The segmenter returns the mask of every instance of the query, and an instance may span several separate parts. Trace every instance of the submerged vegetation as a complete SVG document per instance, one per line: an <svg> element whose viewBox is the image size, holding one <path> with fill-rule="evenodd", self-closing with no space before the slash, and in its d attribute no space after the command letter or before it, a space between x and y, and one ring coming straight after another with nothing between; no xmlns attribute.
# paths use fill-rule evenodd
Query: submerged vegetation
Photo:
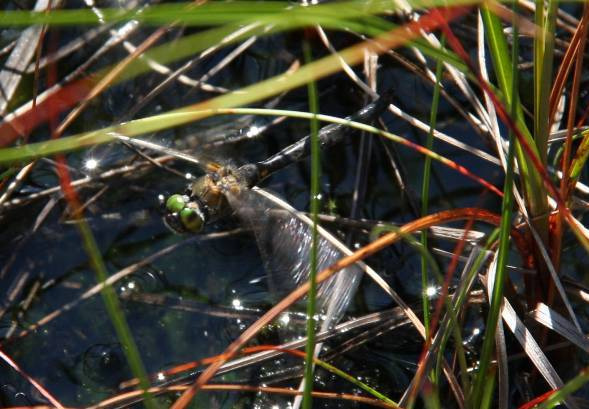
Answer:
<svg viewBox="0 0 589 409"><path fill-rule="evenodd" d="M282 2L224 1L178 2L114 0L76 2L7 0L0 11L0 286L3 295L0 310L0 402L5 406L102 407L289 407L515 408L588 406L588 297L587 160L589 156L586 44L589 6L583 2L405 1Z"/></svg>

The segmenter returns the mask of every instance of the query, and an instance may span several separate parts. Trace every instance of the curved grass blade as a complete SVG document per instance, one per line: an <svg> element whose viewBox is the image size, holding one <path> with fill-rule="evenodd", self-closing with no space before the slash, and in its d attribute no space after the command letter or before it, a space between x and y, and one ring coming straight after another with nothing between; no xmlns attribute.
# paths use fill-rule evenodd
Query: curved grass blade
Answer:
<svg viewBox="0 0 589 409"><path fill-rule="evenodd" d="M506 268L509 256L510 238L510 233L512 226L512 216L514 204L513 190L515 145L516 141L513 131L509 132L509 146L506 161L506 172L504 184L504 193L501 210L502 215L499 236L499 246L495 274L492 286L492 293L489 297L490 303L490 310L487 317L479 364L472 393L469 397L470 403L473 407L485 407L491 402L484 396L490 396L494 385L489 386L488 382L491 357L493 353L503 297L504 283L506 279ZM517 65L518 56L517 27L514 25L514 42L512 50L512 58L507 61L512 61L511 72L511 80L505 84L511 86L510 94L511 98L510 108L512 117L518 112L519 100L518 94ZM493 379L495 378L493 370Z"/></svg>
<svg viewBox="0 0 589 409"><path fill-rule="evenodd" d="M136 20L142 23L156 25L168 24L177 21L182 24L196 26L206 26L257 21L263 24L274 24L297 25L302 23L309 25L331 23L346 18L366 17L374 14L389 13L393 10L401 11L401 7L385 0L369 1L348 1L335 3L315 4L309 7L280 1L269 1L257 4L246 1L222 2L209 2L197 5L191 2L153 5L138 15L134 9L126 10L119 8L102 8L100 18L90 9L77 9L54 10L50 13L36 12L25 10L7 10L0 14L0 27L28 26L41 24L56 25L89 25L124 22L131 20ZM443 0L425 1L411 0L407 2L413 9L447 6L447 2ZM458 7L476 4L477 0L454 0L451 5Z"/></svg>
<svg viewBox="0 0 589 409"><path fill-rule="evenodd" d="M369 41L362 42L341 51L336 55L331 55L305 65L296 72L277 76L243 88L238 92L222 96L168 113L179 116L195 109L220 108L232 107L252 103L307 84L309 81L316 80L340 71L342 60L351 65L356 65L363 60L365 51L381 54L386 50L397 47L412 41L424 31L432 31L441 24L431 13L423 16L418 20L380 34ZM145 54L150 58L164 62L179 58L183 55L189 55L202 50L235 32L238 27L231 25L196 34L190 38L186 37L174 42L174 53L170 53L170 45L161 46ZM13 119L0 125L0 146L6 145L22 134L27 134L34 127L44 120L58 115L64 103L56 104L47 100L41 103L38 110L29 111L27 115ZM95 79L84 79L68 86L63 92L62 97L69 106L85 97L94 84ZM139 61L128 66L126 70L117 77L119 82L132 78L150 69ZM447 11L447 19L452 20L466 13L468 8L455 8ZM205 117L197 116L192 118L183 117L181 121L169 121L164 127L176 126ZM259 25L257 30L244 34L243 38L255 35L272 32ZM110 129L130 136L134 135L126 130L128 124L121 124L118 129ZM107 68L94 76L99 79L111 70ZM152 124L142 132L150 132L159 129ZM238 41L241 37L237 36L232 41Z"/></svg>
<svg viewBox="0 0 589 409"><path fill-rule="evenodd" d="M61 138L59 140L30 144L20 147L0 149L0 163L9 163L77 149L95 144L110 142L120 135L132 136L164 129L161 121L165 119L170 122L167 126L173 126L189 122L196 117L201 118L217 114L235 114L239 113L252 114L286 116L308 119L314 116L321 121L347 125L356 129L376 134L415 150L436 160L475 181L499 196L504 195L501 191L491 184L455 162L397 135L384 131L372 126L336 117L321 114L315 115L305 112L248 108L240 108L228 109L218 108L171 114L164 114L127 123L117 127L111 127L100 130L82 134L78 136Z"/></svg>

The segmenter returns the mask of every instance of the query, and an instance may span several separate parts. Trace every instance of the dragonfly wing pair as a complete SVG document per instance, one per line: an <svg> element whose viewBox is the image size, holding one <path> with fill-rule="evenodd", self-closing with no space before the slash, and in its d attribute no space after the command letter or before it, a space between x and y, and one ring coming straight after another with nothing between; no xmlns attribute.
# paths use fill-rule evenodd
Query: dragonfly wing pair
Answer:
<svg viewBox="0 0 589 409"><path fill-rule="evenodd" d="M312 231L307 218L298 214L287 204L266 191L259 189L241 189L237 191L227 192L226 197L238 216L254 232L269 279L270 290L278 297L284 296L308 280L310 271ZM322 316L322 327L329 327L342 317L354 294L361 276L361 270L355 265L341 271L318 287L318 311ZM320 235L318 240L317 269L321 271L341 258L343 254L335 245ZM279 202L282 208L276 207Z"/></svg>

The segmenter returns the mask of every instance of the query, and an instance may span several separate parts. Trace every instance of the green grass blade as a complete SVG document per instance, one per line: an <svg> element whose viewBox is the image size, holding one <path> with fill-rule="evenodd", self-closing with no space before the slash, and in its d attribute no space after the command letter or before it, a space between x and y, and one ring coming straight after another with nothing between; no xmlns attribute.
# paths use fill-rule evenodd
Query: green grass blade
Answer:
<svg viewBox="0 0 589 409"><path fill-rule="evenodd" d="M205 26L241 22L245 20L256 21L265 24L270 22L278 24L292 20L304 21L305 25L318 24L325 19L355 17L366 15L401 11L399 7L389 1L384 0L364 1L359 0L304 6L285 1L270 1L258 3L247 1L221 2L210 2L197 6L190 2L182 3L153 5L139 13L135 10L125 10L121 8L102 8L100 19L91 9L76 9L53 10L49 13L43 11L7 10L0 13L0 27L13 27L45 24L50 25L95 25L107 23L118 23L132 20L136 20L144 24L161 25L175 22L195 26ZM446 5L446 0L410 0L406 2L414 8L430 8ZM477 0L452 0L454 6L478 4Z"/></svg>
<svg viewBox="0 0 589 409"><path fill-rule="evenodd" d="M440 379L441 369L442 363L445 358L445 345L451 332L454 337L456 352L461 373L462 382L466 387L469 383L466 378L467 374L467 363L465 351L462 345L463 341L456 312L458 309L454 306L452 306L450 298L446 295L444 301L448 315L449 325L443 328L442 340L436 355L436 368L434 372L434 379ZM427 267L431 270L439 285L443 287L445 279L435 259L429 249L411 235L403 235L402 239L410 245L419 253L422 259L427 263ZM440 398L437 383L432 382L431 386L433 390L423 397L427 407L436 408L441 408ZM398 231L398 227L389 225L374 227L371 232L371 242L384 232ZM411 400L406 404L407 408L412 408L415 403ZM466 300L466 293L461 301Z"/></svg>
<svg viewBox="0 0 589 409"><path fill-rule="evenodd" d="M91 145L93 140L98 143L104 143L112 140L111 132L117 132L129 137L170 128L208 117L215 113L214 108L225 108L249 104L307 84L341 70L341 58L350 65L354 65L362 61L367 49L378 54L389 48L393 48L410 42L405 29L399 29L381 35L370 42L360 43L343 50L337 55L331 55L307 64L294 73L276 76L241 89L239 93L233 93L217 97L207 101L171 111L166 114L128 122L123 124L84 134L80 141L55 142L47 142L0 150L0 162L14 162L20 160L27 160L46 155ZM430 23L432 28L439 24L432 14ZM461 15L458 11L455 16Z"/></svg>
<svg viewBox="0 0 589 409"><path fill-rule="evenodd" d="M136 344L124 315L122 311L116 294L111 285L104 285L100 292L110 319L113 325L132 373L139 381L139 386L143 391L143 395L145 404L148 409L157 409L158 406L149 392L149 381ZM81 235L84 247L90 259L91 264L96 274L97 280L100 284L104 284L107 280L108 276L106 268L104 264L97 244L90 228L87 223L83 218L79 218L77 225Z"/></svg>
<svg viewBox="0 0 589 409"><path fill-rule="evenodd" d="M430 116L430 127L425 145L427 149L432 150L434 137L433 133L436 126L442 74L443 63L442 60L438 60L436 66L436 81L433 92L432 101L432 106ZM422 295L423 321L426 333L430 337L430 307L429 298L426 291L429 283L427 261L423 255L421 259L422 283ZM431 158L426 157L424 161L424 165L421 200L422 201L421 214L423 217L429 213L429 198L431 171ZM428 249L427 232L423 231L421 234L421 243L424 248ZM444 41L442 37L441 46L444 47Z"/></svg>
<svg viewBox="0 0 589 409"><path fill-rule="evenodd" d="M498 79L500 92L504 99L507 107L515 106L511 111L518 127L530 148L540 157L544 154L540 152L536 142L525 124L522 107L517 96L517 88L513 87L515 73L511 70L513 65L502 25L499 19L488 8L482 8L481 12L484 20L488 43L493 63L494 70ZM546 190L541 176L519 142L516 141L516 157L529 209L532 217L548 214L549 209ZM535 227L544 238L547 233L547 223L541 219L536 219Z"/></svg>
<svg viewBox="0 0 589 409"><path fill-rule="evenodd" d="M342 370L326 362L319 359L315 358L314 363L328 371L348 381L363 390L377 398L387 403L393 407L397 407L399 405L397 403L382 393L378 391ZM299 354L294 354L297 356Z"/></svg>
<svg viewBox="0 0 589 409"><path fill-rule="evenodd" d="M359 130L369 132L410 148L464 174L464 176L476 181L497 195L502 196L501 192L493 185L454 162L438 154L397 135L384 131L373 126L336 117L320 114L315 115L305 112L274 109L244 108L213 108L190 111L188 106L182 113L163 114L152 117L134 121L115 127L111 127L77 136L67 137L55 141L51 141L17 147L0 149L0 163L12 163L19 160L30 160L44 155L48 150L53 153L70 151L85 146L89 146L88 140L107 142L114 140L113 132L117 131L128 137L132 137L148 132L166 129L162 122L168 122L167 127L187 123L196 118L200 119L216 114L242 114L284 116L296 118L309 119L315 117L320 121L334 123L352 127ZM78 147L78 140L84 142ZM69 149L60 150L64 146Z"/></svg>
<svg viewBox="0 0 589 409"><path fill-rule="evenodd" d="M547 164L547 154L549 131L549 105L550 91L553 80L552 75L553 70L554 40L558 2L557 0L548 0L548 7L545 14L545 4L544 0L537 0L535 3L535 22L539 29L539 34L534 37L534 133L537 147L543 164Z"/></svg>
<svg viewBox="0 0 589 409"><path fill-rule="evenodd" d="M589 382L589 368L585 368L578 374L567 382L565 384L563 387L556 391L543 402L536 407L536 409L551 409L561 404L571 395Z"/></svg>
<svg viewBox="0 0 589 409"><path fill-rule="evenodd" d="M501 212L502 217L499 229L499 242L495 278L492 284L492 295L479 362L479 367L477 371L473 392L469 400L470 407L483 408L490 408L492 392L494 385L495 370L491 365L495 342L495 335L501 312L501 307L503 303L503 291L506 278L506 269L509 257L510 238L514 203L513 189L514 177L514 162L516 139L513 131L509 132L509 146L507 160L506 174L504 184L504 193ZM510 116L515 117L519 105L518 96L517 66L518 56L518 35L517 26L513 24L514 34L514 39L511 59L511 93ZM490 376L493 378L489 384Z"/></svg>
<svg viewBox="0 0 589 409"><path fill-rule="evenodd" d="M470 286L466 284L475 280L475 275L480 269L485 258L485 251L488 251L494 245L499 235L499 229L494 229L488 238L484 248L477 256L466 276L461 282L460 288L454 299L453 314L450 318L459 316L468 299ZM459 366L461 374L461 379L465 392L468 393L470 389L470 380L468 372L468 366L466 362L466 355L461 342L462 338L454 332L455 341L455 346L457 353ZM445 346L453 330L450 326L452 325L457 326L458 320L454 319L453 321L449 322L447 326L441 329L443 331L443 335L438 353L436 372L441 375L441 367ZM468 394L465 398L469 399Z"/></svg>
<svg viewBox="0 0 589 409"><path fill-rule="evenodd" d="M161 64L169 64L195 54L211 47L229 46L252 36L266 36L287 29L297 28L306 25L306 20L288 19L281 25L262 25L258 23L245 26L245 21L211 29L196 33L153 48L144 53L144 58L132 61L110 84L112 86L150 71L149 67L143 59L154 60ZM408 38L405 30L377 17L365 16L357 23L336 19L331 22L333 30L347 28L376 37L376 41L361 43L341 51L340 54L351 66L360 62L363 48L371 49L378 54L389 48L408 43L413 45L434 59L441 59L468 73L465 64L461 63L455 54L445 49L438 50L419 39ZM309 73L305 67L286 79L281 75L246 88L249 96L236 104L224 104L224 106L232 106L254 102L287 90L306 84L311 78L315 80L338 71L342 68L335 56L330 56L307 68L317 67L316 73ZM19 137L15 130L19 128L28 133L47 120L44 116L44 110L40 109L41 115L36 115L35 111L29 111L13 120L10 124L2 124L0 141L4 146ZM91 87L111 72L114 66L110 66L93 73L91 77L65 86L59 93L52 96L45 102L49 105L63 97L69 100L75 95L80 94L83 99ZM395 38L391 35L396 30L406 33ZM379 37L382 47L378 46ZM267 92L275 89L279 92ZM305 80L297 81L306 76ZM271 84L276 81L281 84ZM60 108L66 109L67 105ZM61 102L57 105L62 106Z"/></svg>
<svg viewBox="0 0 589 409"><path fill-rule="evenodd" d="M307 339L305 350L306 354L305 359L303 402L303 409L311 409L312 405L312 396L314 373L313 363L315 348L315 324L317 288L316 279L318 264L318 216L320 208L319 184L320 176L320 148L318 135L319 123L315 115L310 119L311 151L311 187L310 191L311 203L310 205L312 225L310 272L309 277L310 287L308 292L306 333ZM310 81L307 86L309 98L309 106L311 114L316 114L319 112L318 101L318 94L315 81ZM312 62L312 54L309 42L306 39L303 43L304 56L307 63Z"/></svg>
<svg viewBox="0 0 589 409"><path fill-rule="evenodd" d="M571 188L577 182L586 163L589 156L589 130L585 130L579 134L583 138L578 148L573 161L571 165L570 172L570 178Z"/></svg>

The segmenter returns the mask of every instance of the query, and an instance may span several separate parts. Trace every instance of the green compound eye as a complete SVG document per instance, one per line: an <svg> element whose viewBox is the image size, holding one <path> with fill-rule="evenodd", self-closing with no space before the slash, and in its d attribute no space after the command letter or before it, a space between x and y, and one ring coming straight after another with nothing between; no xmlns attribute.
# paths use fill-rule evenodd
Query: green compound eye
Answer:
<svg viewBox="0 0 589 409"><path fill-rule="evenodd" d="M195 233L200 231L203 227L204 222L204 218L202 214L198 209L186 207L181 210L179 214L180 220L184 228L188 231Z"/></svg>
<svg viewBox="0 0 589 409"><path fill-rule="evenodd" d="M166 208L169 212L174 213L181 212L179 211L183 210L186 205L187 201L185 196L179 194L175 194L171 196L170 196L166 202Z"/></svg>

